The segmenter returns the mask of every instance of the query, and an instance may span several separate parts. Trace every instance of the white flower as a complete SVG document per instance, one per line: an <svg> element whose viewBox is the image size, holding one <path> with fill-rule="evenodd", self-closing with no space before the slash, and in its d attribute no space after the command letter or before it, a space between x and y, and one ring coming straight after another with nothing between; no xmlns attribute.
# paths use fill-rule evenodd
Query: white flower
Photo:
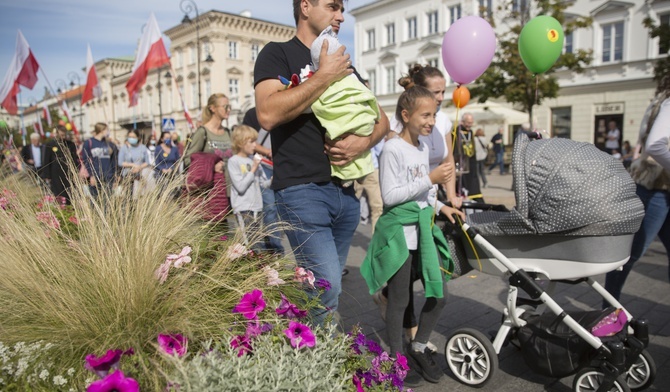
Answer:
<svg viewBox="0 0 670 392"><path fill-rule="evenodd" d="M248 252L247 248L244 246L238 243L236 243L228 248L226 255L230 260L234 260L243 256L247 254Z"/></svg>
<svg viewBox="0 0 670 392"><path fill-rule="evenodd" d="M18 362L17 367L16 374L15 372L16 377L19 377L26 371L28 367L28 363L26 359L25 358L21 358Z"/></svg>
<svg viewBox="0 0 670 392"><path fill-rule="evenodd" d="M67 371L67 375L69 376L73 376L75 372L75 369L73 368L69 368Z"/></svg>
<svg viewBox="0 0 670 392"><path fill-rule="evenodd" d="M60 375L56 375L58 376L53 377L53 384L57 386L62 386L66 384L67 382L67 380L63 377Z"/></svg>
<svg viewBox="0 0 670 392"><path fill-rule="evenodd" d="M286 282L280 278L279 277L279 272L273 268L268 266L263 267L263 271L266 275L268 278L267 285L270 286L274 286L278 285L283 284Z"/></svg>
<svg viewBox="0 0 670 392"><path fill-rule="evenodd" d="M190 263L192 258L188 256L192 250L193 249L189 246L185 246L182 250L179 255L173 254L169 254L166 259L166 261L169 260L173 261L176 268L180 268L183 264Z"/></svg>
<svg viewBox="0 0 670 392"><path fill-rule="evenodd" d="M49 374L48 370L45 369L40 372L39 377L40 379L45 380L49 375Z"/></svg>

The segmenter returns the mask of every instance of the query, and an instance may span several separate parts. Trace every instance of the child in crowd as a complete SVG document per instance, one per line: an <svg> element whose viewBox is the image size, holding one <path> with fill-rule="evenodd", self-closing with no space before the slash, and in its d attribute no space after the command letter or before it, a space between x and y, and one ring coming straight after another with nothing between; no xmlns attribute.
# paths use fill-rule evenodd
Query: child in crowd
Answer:
<svg viewBox="0 0 670 392"><path fill-rule="evenodd" d="M261 191L261 183L265 186L269 186L269 179L265 178L263 170L259 170L261 155L254 155L258 133L251 127L244 125L239 125L232 131L232 146L234 155L226 162L231 181L231 204L244 238L245 244L249 243L247 235L263 210L263 203Z"/></svg>
<svg viewBox="0 0 670 392"><path fill-rule="evenodd" d="M434 127L437 102L432 92L421 86L409 87L400 97L396 109L396 118L402 123L403 129L398 136L386 142L380 157L380 181L385 210L379 219L365 259L360 270L367 283L371 294L380 289L385 282L388 286L388 300L386 319L390 350L391 354L404 353L409 355L411 370L419 373L430 382L438 382L443 373L434 360L426 345L446 302L444 286L449 277L441 271L452 271L453 267L445 238L433 219L436 212L448 215L457 214L463 216L461 212L438 202L436 184L445 184L452 174L451 163L444 162L429 173L429 149L425 142L419 142L419 135L428 136ZM413 273L420 275L425 291L426 302L421 311L419 327L415 339L405 351L403 347L403 316L410 300L408 287L413 280Z"/></svg>

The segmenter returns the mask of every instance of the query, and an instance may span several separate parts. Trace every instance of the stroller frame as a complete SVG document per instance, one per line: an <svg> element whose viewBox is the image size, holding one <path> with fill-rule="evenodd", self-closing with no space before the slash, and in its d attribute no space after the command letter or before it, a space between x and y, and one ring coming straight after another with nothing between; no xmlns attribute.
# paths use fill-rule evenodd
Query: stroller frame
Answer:
<svg viewBox="0 0 670 392"><path fill-rule="evenodd" d="M507 269L510 284L501 326L492 342L479 332L468 328L462 329L452 334L445 347L445 357L449 366L459 381L474 387L481 387L491 379L497 369L497 356L518 330L528 323L521 317L525 313L543 314L547 308L563 323L595 350L594 360L587 366L581 366L573 383L573 390L580 392L587 391L617 391L642 390L651 385L655 376L655 366L653 360L645 350L648 344L648 326L646 320L636 319L596 281L590 277L573 280L549 280L549 285L546 291L536 283L539 275L520 268L468 224L463 222L462 229L479 247L485 250ZM585 282L611 305L624 311L629 321L624 341L604 341L592 334L580 324L551 297L556 282L575 284ZM519 288L527 293L531 299L519 298ZM632 371L640 371L640 366L644 367L639 374L631 374Z"/></svg>

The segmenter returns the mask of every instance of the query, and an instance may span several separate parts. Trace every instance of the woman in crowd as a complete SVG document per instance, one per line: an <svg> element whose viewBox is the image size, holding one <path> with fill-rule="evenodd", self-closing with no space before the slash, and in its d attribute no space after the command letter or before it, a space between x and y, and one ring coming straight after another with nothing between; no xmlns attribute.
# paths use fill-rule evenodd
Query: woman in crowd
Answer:
<svg viewBox="0 0 670 392"><path fill-rule="evenodd" d="M184 165L189 168L193 163L194 153L205 153L209 155L214 154L218 159L205 155L201 155L203 163L207 162L207 170L212 170L214 179L210 191L210 196L205 206L205 218L210 219L223 220L229 209L230 204L229 199L230 193L227 188L227 184L231 183L226 170L227 161L232 155L232 143L229 130L223 126L223 121L228 119L231 108L228 97L221 93L217 93L210 96L204 109L202 115L203 124L194 132L184 154ZM194 170L189 169L188 176L196 175Z"/></svg>
<svg viewBox="0 0 670 392"><path fill-rule="evenodd" d="M615 298L619 299L626 279L633 267L634 263L642 257L654 238L658 236L666 249L666 253L670 256L670 98L670 75L665 75L658 85L655 97L647 109L640 125L639 145L643 148L639 158L631 164L631 174L637 185L637 194L643 202L645 209L645 215L640 228L634 237L630 258L621 271L612 271L607 274L605 287Z"/></svg>
<svg viewBox="0 0 670 392"><path fill-rule="evenodd" d="M91 195L95 198L102 192L111 193L117 179L118 157L118 148L109 138L109 129L106 123L96 123L93 130L93 136L83 143L82 160L89 174L89 187Z"/></svg>
<svg viewBox="0 0 670 392"><path fill-rule="evenodd" d="M157 173L159 181L165 181L175 173L177 168L176 164L180 157L178 149L172 145L170 132L163 132L160 137L158 146L156 148L154 156L155 156L155 172Z"/></svg>
<svg viewBox="0 0 670 392"><path fill-rule="evenodd" d="M124 185L128 187L128 195L137 197L139 191L139 187L142 181L142 171L149 166L149 152L146 146L140 142L137 131L131 130L127 132L127 143L122 146L119 153L118 165L121 169L121 175L125 181ZM134 191L137 187L138 191Z"/></svg>

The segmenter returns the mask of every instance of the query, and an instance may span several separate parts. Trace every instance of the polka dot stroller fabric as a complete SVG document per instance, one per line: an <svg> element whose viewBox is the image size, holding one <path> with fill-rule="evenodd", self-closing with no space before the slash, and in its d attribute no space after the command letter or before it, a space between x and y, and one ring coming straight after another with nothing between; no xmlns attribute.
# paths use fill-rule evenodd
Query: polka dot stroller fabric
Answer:
<svg viewBox="0 0 670 392"><path fill-rule="evenodd" d="M644 215L644 207L635 192L635 184L620 162L608 154L597 149L593 144L558 138L530 141L525 134L520 134L516 140L513 155L513 185L517 206L508 213L498 214L495 221L474 219L474 225L480 234L496 236L511 235L546 234L585 236L604 236L632 234L638 230Z"/></svg>

